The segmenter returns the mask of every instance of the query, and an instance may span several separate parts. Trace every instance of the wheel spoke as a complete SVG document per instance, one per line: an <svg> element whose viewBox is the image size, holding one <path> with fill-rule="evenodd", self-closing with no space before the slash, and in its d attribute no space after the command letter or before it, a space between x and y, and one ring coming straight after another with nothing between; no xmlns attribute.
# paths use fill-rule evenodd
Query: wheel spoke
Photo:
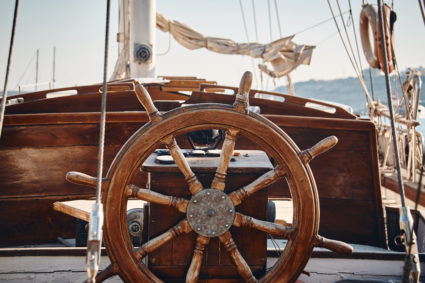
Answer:
<svg viewBox="0 0 425 283"><path fill-rule="evenodd" d="M174 136L170 135L163 139L162 140L169 150L171 155L173 158L176 164L184 176L186 181L188 184L190 192L193 194L203 189L202 185L199 181L196 176L191 169L185 157L184 156L182 151L175 140Z"/></svg>
<svg viewBox="0 0 425 283"><path fill-rule="evenodd" d="M281 236L289 239L295 230L295 228L290 225L283 225L266 221L260 220L240 213L236 213L236 216L233 225L237 227L247 227L256 229L264 232L269 234Z"/></svg>
<svg viewBox="0 0 425 283"><path fill-rule="evenodd" d="M244 200L254 193L270 185L275 182L278 178L287 174L287 170L283 167L278 165L274 169L267 172L248 185L237 190L231 193L229 196L232 200L233 204L236 206L240 204Z"/></svg>
<svg viewBox="0 0 425 283"><path fill-rule="evenodd" d="M196 243L192 260L188 271L186 277L186 281L187 283L192 282L197 282L198 279L204 253L205 246L209 243L210 240L211 239L200 235L198 235L196 242Z"/></svg>
<svg viewBox="0 0 425 283"><path fill-rule="evenodd" d="M128 195L131 197L135 197L142 200L155 203L169 206L174 207L182 213L186 213L187 205L188 205L188 201L182 198L164 195L147 189L139 188L131 183L128 187Z"/></svg>
<svg viewBox="0 0 425 283"><path fill-rule="evenodd" d="M183 220L173 227L168 230L162 234L152 239L146 243L141 247L134 250L136 258L139 260L143 259L146 255L154 251L169 241L178 236L182 234L186 234L192 231L189 224L187 220Z"/></svg>
<svg viewBox="0 0 425 283"><path fill-rule="evenodd" d="M226 132L226 136L222 146L222 150L220 156L218 165L214 179L211 186L212 188L221 190L223 191L225 187L225 179L227 174L227 170L230 160L232 156L236 140L239 130L235 129L228 129Z"/></svg>
<svg viewBox="0 0 425 283"><path fill-rule="evenodd" d="M225 233L220 236L219 237L220 242L224 245L227 251L230 254L233 261L236 266L237 269L242 278L247 282L257 282L256 278L254 277L250 268L245 260L240 253L229 231L226 231Z"/></svg>

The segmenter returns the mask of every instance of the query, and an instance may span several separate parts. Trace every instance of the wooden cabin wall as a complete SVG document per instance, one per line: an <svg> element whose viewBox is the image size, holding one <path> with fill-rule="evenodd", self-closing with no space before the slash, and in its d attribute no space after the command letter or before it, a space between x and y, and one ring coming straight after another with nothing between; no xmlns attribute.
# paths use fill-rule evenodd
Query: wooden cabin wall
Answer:
<svg viewBox="0 0 425 283"><path fill-rule="evenodd" d="M39 124L31 125L31 114L26 125L5 126L0 144L0 242L1 246L55 242L58 236L72 239L75 235L75 219L53 210L52 204L57 201L62 201L78 199L85 199L95 196L95 190L89 187L85 187L69 183L65 179L65 174L69 171L77 171L96 176L97 164L99 123L77 123ZM104 176L113 159L123 144L141 124L141 122L127 123L108 123L106 129L104 165ZM61 120L58 114L54 119Z"/></svg>
<svg viewBox="0 0 425 283"><path fill-rule="evenodd" d="M0 209L0 246L53 241L58 236L66 237L73 233L73 220L52 210L51 205L55 201L94 197L94 190L65 182L65 174L69 171L80 171L96 177L97 165L98 113L67 113L46 115L11 115L6 117L6 124L0 144ZM386 246L380 194L375 131L372 123L358 120L266 115L284 130L297 144L302 150L308 148L329 135L336 135L340 141L335 148L313 160L310 164L318 187L321 211L320 235L354 243L369 244L382 247ZM147 119L145 113L108 113L107 119L104 173L122 145ZM271 197L283 197L288 196L284 187L278 184L271 191ZM240 137L237 144L238 149L252 149L256 146ZM184 138L178 140L181 147L188 147Z"/></svg>
<svg viewBox="0 0 425 283"><path fill-rule="evenodd" d="M386 241L381 196L376 135L375 127L373 123L367 121L334 119L318 119L302 117L275 117L268 117L286 132L302 150L309 148L321 140L331 135L335 135L339 141L335 147L311 161L310 165L313 172L318 190L320 203L320 213L321 217L319 234L330 238L334 238L351 243L366 244L386 248ZM271 194L279 194L275 187Z"/></svg>
<svg viewBox="0 0 425 283"><path fill-rule="evenodd" d="M47 91L23 95L25 102L7 107L4 132L0 141L0 246L54 241L57 236L72 236L74 231L73 219L52 210L52 202L93 197L95 190L66 182L64 177L67 171L80 171L96 177L99 125L100 85L78 89L78 95L45 99ZM386 247L381 204L375 131L373 123L356 120L354 116L339 110L334 114L304 107L301 103L281 102L251 97L250 104L260 106L261 112L283 129L301 149L308 148L329 135L337 135L339 142L336 147L311 162L319 193L321 210L320 234L326 237L357 243ZM131 87L112 89L108 95L108 111L120 111L108 113L107 118L104 173L120 148L131 135L148 120ZM184 94L168 91L160 85L148 85L148 89L155 103L160 111L166 111L179 106L181 101L187 100L187 104L194 103L212 102L233 104L234 96L201 92L194 92L191 98ZM288 192L283 183L277 183L270 191L272 197L288 197ZM244 149L256 149L256 145L240 137L235 148ZM187 140L183 137L178 140L181 147L189 147Z"/></svg>

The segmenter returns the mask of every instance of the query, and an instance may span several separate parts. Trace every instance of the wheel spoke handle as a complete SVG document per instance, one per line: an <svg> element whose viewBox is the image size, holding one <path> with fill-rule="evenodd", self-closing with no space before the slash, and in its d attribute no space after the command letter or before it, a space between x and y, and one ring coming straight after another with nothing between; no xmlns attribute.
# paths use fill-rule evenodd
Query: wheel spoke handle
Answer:
<svg viewBox="0 0 425 283"><path fill-rule="evenodd" d="M192 231L192 230L187 220L183 220L173 227L168 230L162 234L152 239L146 243L142 245L143 246L134 250L136 258L139 260L143 259L146 255L154 251L169 241L178 236L182 234L186 234Z"/></svg>
<svg viewBox="0 0 425 283"><path fill-rule="evenodd" d="M225 233L220 236L219 237L220 242L224 245L227 251L230 255L239 273L243 279L247 282L257 282L256 278L254 277L250 268L245 260L240 253L229 231L226 231Z"/></svg>
<svg viewBox="0 0 425 283"><path fill-rule="evenodd" d="M152 100L149 94L142 84L137 84L135 87L135 93L139 101L143 106L146 110L152 123L154 123L158 122L162 120L162 118L158 110L154 105Z"/></svg>
<svg viewBox="0 0 425 283"><path fill-rule="evenodd" d="M223 191L225 187L225 180L229 163L232 156L236 140L239 130L235 129L228 129L226 132L225 140L224 140L220 156L218 165L214 179L211 185L212 188L221 190Z"/></svg>
<svg viewBox="0 0 425 283"><path fill-rule="evenodd" d="M247 227L256 229L264 232L270 234L284 237L288 238L294 233L295 229L289 225L285 226L280 224L270 222L261 220L248 216L244 215L240 213L236 213L236 216L233 225L237 227Z"/></svg>
<svg viewBox="0 0 425 283"><path fill-rule="evenodd" d="M262 175L258 178L248 185L229 194L229 196L235 206L239 205L243 201L254 193L270 185L275 182L278 178L287 174L286 169L278 165L274 169L269 171Z"/></svg>
<svg viewBox="0 0 425 283"><path fill-rule="evenodd" d="M161 140L167 147L176 164L184 176L186 181L188 184L190 192L194 194L199 191L202 190L203 186L196 177L196 176L191 169L182 151L175 140L174 136L171 135Z"/></svg>
<svg viewBox="0 0 425 283"><path fill-rule="evenodd" d="M247 71L248 72L245 72L241 79L239 90L236 96L233 106L235 110L236 111L242 113L248 113L249 101L249 93L252 83L252 81L253 77L251 72Z"/></svg>
<svg viewBox="0 0 425 283"><path fill-rule="evenodd" d="M128 197L135 197L142 200L168 206L174 207L182 213L186 213L187 205L188 205L188 201L184 199L171 196L164 195L147 189L139 188L131 183L128 187Z"/></svg>
<svg viewBox="0 0 425 283"><path fill-rule="evenodd" d="M338 140L339 139L335 136L330 136L320 141L315 145L312 147L306 150L301 151L300 153L300 157L302 161L306 164L319 155L329 150L337 144Z"/></svg>
<svg viewBox="0 0 425 283"><path fill-rule="evenodd" d="M186 283L192 283L197 282L198 279L204 253L205 247L209 243L210 239L210 238L199 235L198 234L195 247L194 252L190 266L186 276Z"/></svg>
<svg viewBox="0 0 425 283"><path fill-rule="evenodd" d="M337 253L344 254L352 254L353 250L352 246L344 242L330 239L328 239L319 235L315 235L317 236L314 239L314 246L319 247L325 248Z"/></svg>
<svg viewBox="0 0 425 283"><path fill-rule="evenodd" d="M66 176L66 180L70 182L75 184L89 186L95 188L96 188L97 184L97 178L83 173L74 171L69 171L71 172L67 172Z"/></svg>

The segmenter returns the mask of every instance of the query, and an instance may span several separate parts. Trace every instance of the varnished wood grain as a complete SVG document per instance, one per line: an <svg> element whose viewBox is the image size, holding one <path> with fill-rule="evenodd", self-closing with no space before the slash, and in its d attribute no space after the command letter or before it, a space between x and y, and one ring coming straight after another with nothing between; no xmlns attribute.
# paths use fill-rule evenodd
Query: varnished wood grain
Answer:
<svg viewBox="0 0 425 283"><path fill-rule="evenodd" d="M346 243L339 241L328 239L319 235L317 235L315 239L315 246L325 248L333 251L337 253L346 254L351 254L353 251L353 247L350 245Z"/></svg>
<svg viewBox="0 0 425 283"><path fill-rule="evenodd" d="M239 205L242 201L257 191L262 189L270 185L274 182L280 177L287 173L285 169L280 166L276 166L274 169L264 174L257 179L253 182L246 186L236 191L232 192L229 196L235 206Z"/></svg>
<svg viewBox="0 0 425 283"><path fill-rule="evenodd" d="M253 228L264 232L269 234L276 235L281 237L288 238L294 232L294 228L293 228L288 225L285 226L280 224L274 223L253 218L254 217L247 216L237 212L233 225L237 227L244 226L244 227Z"/></svg>
<svg viewBox="0 0 425 283"><path fill-rule="evenodd" d="M229 129L226 132L225 140L224 140L221 152L219 161L214 179L210 187L221 190L224 190L225 186L225 180L229 163L233 153L234 147L239 130L235 129Z"/></svg>
<svg viewBox="0 0 425 283"><path fill-rule="evenodd" d="M152 202L158 204L174 207L181 212L185 213L187 209L188 201L182 198L177 198L172 196L168 196L146 189L139 188L131 183L128 187L128 192L129 196L136 197L140 199L148 202Z"/></svg>
<svg viewBox="0 0 425 283"><path fill-rule="evenodd" d="M219 238L221 242L225 247L227 251L231 255L233 262L234 262L237 269L242 278L247 282L257 282L256 278L254 277L250 268L240 253L233 240L231 236L230 232L226 231L223 235L219 236Z"/></svg>
<svg viewBox="0 0 425 283"><path fill-rule="evenodd" d="M139 248L136 248L135 252L138 259L142 259L143 258L148 254L159 248L167 242L176 237L182 234L191 232L192 230L190 226L186 220L184 220L164 233L150 240Z"/></svg>
<svg viewBox="0 0 425 283"><path fill-rule="evenodd" d="M300 156L304 163L308 163L317 156L329 150L337 144L338 140L335 136L330 136L320 141L312 147L308 149L301 151Z"/></svg>
<svg viewBox="0 0 425 283"><path fill-rule="evenodd" d="M150 95L144 87L143 85L139 84L138 83L135 87L135 93L139 101L143 106L146 110L149 116L151 121L155 123L156 122L160 121L162 119L158 110L153 103L152 99Z"/></svg>
<svg viewBox="0 0 425 283"><path fill-rule="evenodd" d="M194 194L201 190L202 190L202 186L191 169L186 159L176 141L174 137L170 135L162 140L166 145L173 159L185 177L185 179L187 182L191 193Z"/></svg>
<svg viewBox="0 0 425 283"><path fill-rule="evenodd" d="M204 254L205 246L209 243L210 239L206 237L199 235L198 235L195 246L191 263L188 272L187 270L186 281L188 283L192 283L197 282Z"/></svg>

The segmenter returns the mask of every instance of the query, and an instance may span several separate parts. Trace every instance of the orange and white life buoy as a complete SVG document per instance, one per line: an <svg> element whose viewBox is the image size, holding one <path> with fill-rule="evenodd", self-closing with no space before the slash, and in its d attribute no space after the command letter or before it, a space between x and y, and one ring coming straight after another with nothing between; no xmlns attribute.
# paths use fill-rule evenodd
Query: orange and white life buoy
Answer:
<svg viewBox="0 0 425 283"><path fill-rule="evenodd" d="M370 67L375 68L379 67L378 51L377 49L378 47L376 43L376 34L377 28L376 30L378 19L378 14L377 10L375 6L370 4L365 4L362 9L360 16L360 32L362 45L365 56ZM371 32L372 31L373 39L372 41Z"/></svg>
<svg viewBox="0 0 425 283"><path fill-rule="evenodd" d="M384 58L382 50L380 27L378 13L376 6L369 4L363 6L360 16L360 32L363 50L370 67L375 68L379 68L384 72ZM392 50L393 34L390 30L391 8L384 4L384 32L387 50L387 59L390 74L394 70L394 66L392 58ZM373 39L371 33L372 31Z"/></svg>

